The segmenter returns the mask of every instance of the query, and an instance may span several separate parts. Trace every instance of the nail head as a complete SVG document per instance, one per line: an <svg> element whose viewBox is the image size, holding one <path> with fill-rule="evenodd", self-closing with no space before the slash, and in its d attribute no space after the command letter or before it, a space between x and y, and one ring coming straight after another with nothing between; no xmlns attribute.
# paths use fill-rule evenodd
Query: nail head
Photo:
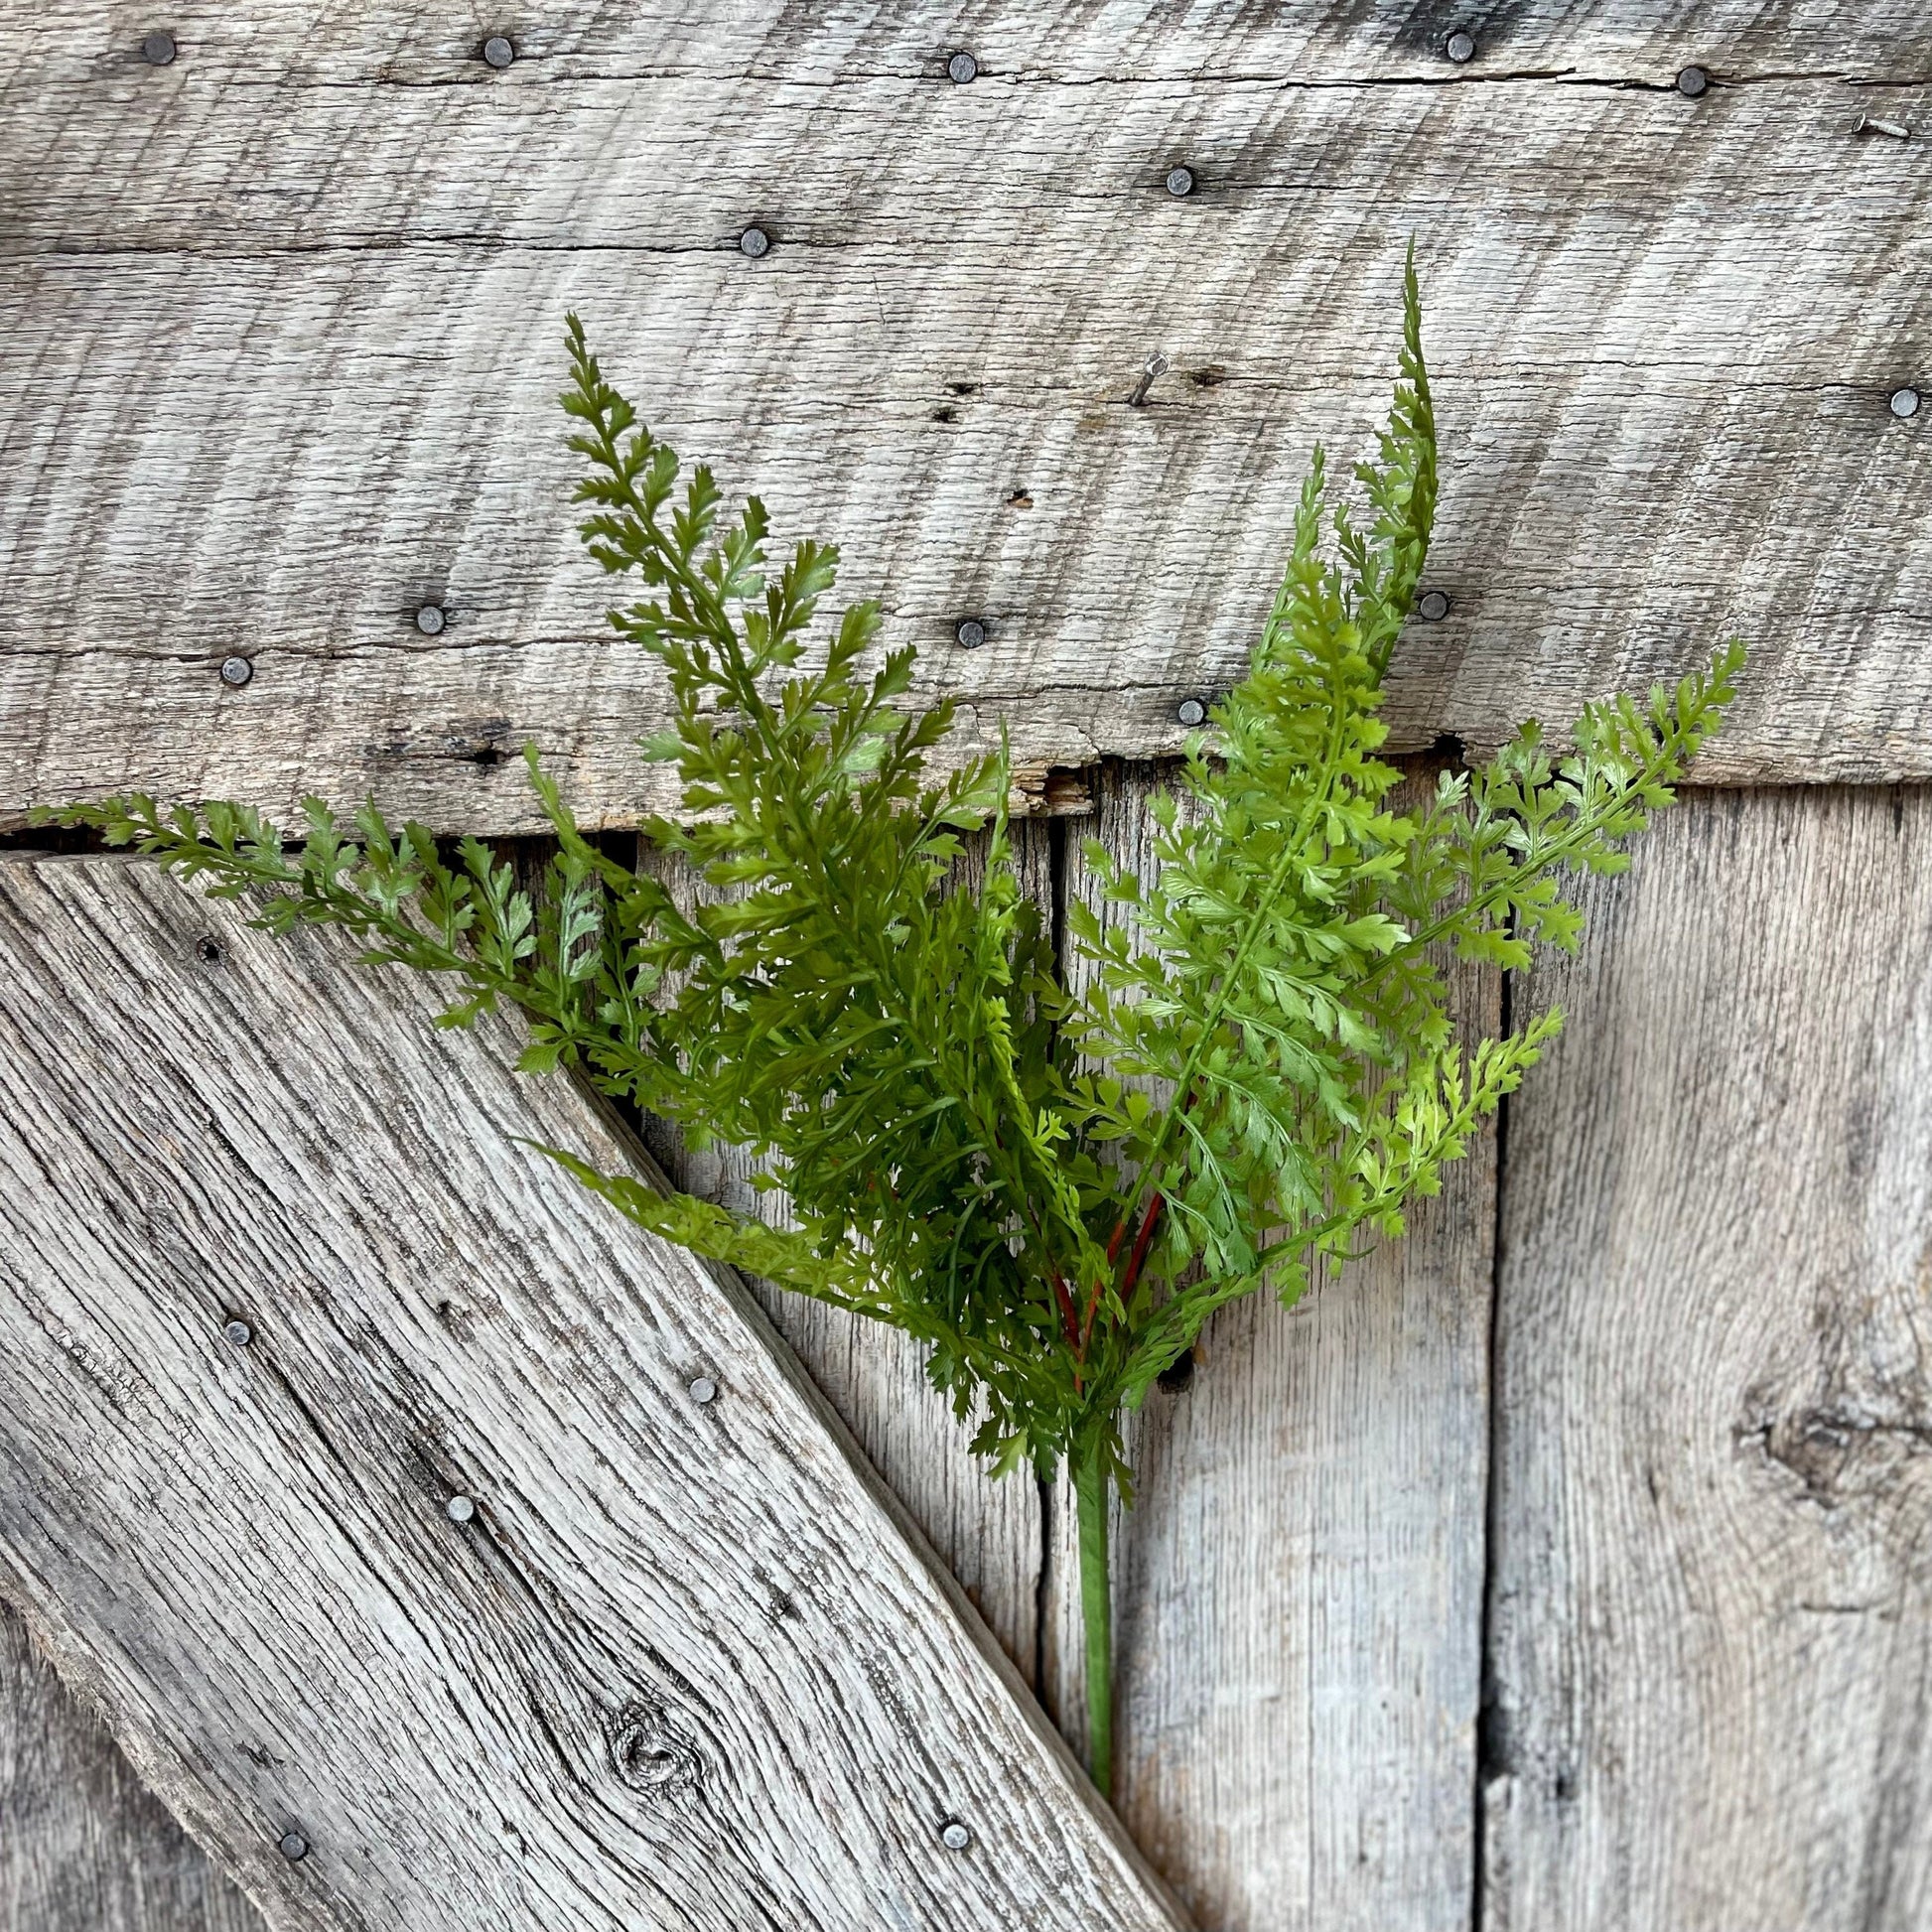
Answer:
<svg viewBox="0 0 1932 1932"><path fill-rule="evenodd" d="M1206 714L1205 707L1199 699L1189 698L1178 704L1176 715L1178 720L1183 726L1191 729L1200 726L1204 721Z"/></svg>
<svg viewBox="0 0 1932 1932"><path fill-rule="evenodd" d="M253 673L251 660L235 654L223 660L219 674L225 684L238 688L251 682Z"/></svg>
<svg viewBox="0 0 1932 1932"><path fill-rule="evenodd" d="M693 1379L688 1386L688 1393L691 1399L700 1406L707 1405L716 1399L719 1387L711 1377L700 1376Z"/></svg>
<svg viewBox="0 0 1932 1932"><path fill-rule="evenodd" d="M445 629L448 621L445 611L435 604L426 604L418 609L415 620L418 630L427 635L438 635Z"/></svg>
<svg viewBox="0 0 1932 1932"><path fill-rule="evenodd" d="M1446 593L1440 590L1430 590L1423 594L1417 604L1417 615L1427 621L1436 622L1446 618L1449 610L1449 600Z"/></svg>
<svg viewBox="0 0 1932 1932"><path fill-rule="evenodd" d="M467 1523L473 1520L476 1514L476 1504L468 1495L460 1494L451 1497L446 1506L446 1514L451 1521L460 1524Z"/></svg>
<svg viewBox="0 0 1932 1932"><path fill-rule="evenodd" d="M969 618L959 621L956 626L956 641L964 648L977 649L987 642L987 627L981 620Z"/></svg>
<svg viewBox="0 0 1932 1932"><path fill-rule="evenodd" d="M1445 52L1449 60L1456 64L1466 64L1475 57L1476 43L1473 36L1465 30L1457 30L1449 35L1445 46Z"/></svg>
<svg viewBox="0 0 1932 1932"><path fill-rule="evenodd" d="M975 78L978 70L975 57L970 52L958 51L951 56L947 65L948 77L955 84L967 84Z"/></svg>
<svg viewBox="0 0 1932 1932"><path fill-rule="evenodd" d="M1889 397L1889 407L1894 418L1905 419L1914 416L1920 407L1920 393L1914 388L1906 386L1894 390Z"/></svg>
<svg viewBox="0 0 1932 1932"><path fill-rule="evenodd" d="M223 1332L225 1337L229 1342L238 1347L250 1345L254 1336L250 1323L238 1317L225 1322Z"/></svg>
<svg viewBox="0 0 1932 1932"><path fill-rule="evenodd" d="M941 1827L939 1835L942 1843L949 1850L957 1852L967 1849L972 1844L972 1835L968 1827L958 1820L948 1820Z"/></svg>
<svg viewBox="0 0 1932 1932"><path fill-rule="evenodd" d="M142 55L147 64L158 67L170 65L176 59L178 50L174 38L166 32L156 32L146 35L141 46Z"/></svg>
<svg viewBox="0 0 1932 1932"><path fill-rule="evenodd" d="M1183 165L1172 168L1165 179L1169 194L1177 198L1186 197L1192 193L1196 184L1194 173L1190 168Z"/></svg>
<svg viewBox="0 0 1932 1932"><path fill-rule="evenodd" d="M742 253L750 259L759 259L769 251L770 238L762 228L755 225L745 229L740 236L739 246Z"/></svg>
<svg viewBox="0 0 1932 1932"><path fill-rule="evenodd" d="M497 70L508 69L515 57L513 45L505 36L493 36L485 40L483 49L483 58L488 66Z"/></svg>
<svg viewBox="0 0 1932 1932"><path fill-rule="evenodd" d="M283 1856L291 1862L297 1862L307 1857L310 1849L309 1842L300 1832L291 1831L284 1834L279 1841L279 1848Z"/></svg>
<svg viewBox="0 0 1932 1932"><path fill-rule="evenodd" d="M1709 77L1706 69L1696 66L1688 66L1678 71L1675 82L1679 92L1689 98L1697 98L1707 91L1709 86Z"/></svg>

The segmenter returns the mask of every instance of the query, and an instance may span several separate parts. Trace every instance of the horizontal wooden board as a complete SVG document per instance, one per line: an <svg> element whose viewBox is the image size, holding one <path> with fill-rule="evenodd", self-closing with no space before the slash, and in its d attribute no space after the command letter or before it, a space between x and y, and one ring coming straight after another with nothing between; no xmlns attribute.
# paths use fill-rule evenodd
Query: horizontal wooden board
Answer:
<svg viewBox="0 0 1932 1932"><path fill-rule="evenodd" d="M962 748L1010 737L1036 793L1042 769L1176 748L1178 706L1239 676L1282 561L1294 492L1316 438L1352 460L1387 402L1400 249L1418 237L1444 428L1445 501L1432 577L1451 611L1404 640L1389 711L1397 746L1493 745L1526 710L1562 725L1587 695L1685 669L1731 629L1759 646L1745 698L1703 775L1884 778L1932 770L1932 538L1915 506L1932 486L1932 407L1895 419L1889 392L1931 379L1922 139L1857 131L1861 115L1915 124L1928 100L1932 28L1900 0L1771 21L1740 1L1695 9L1524 6L1489 24L1468 67L1442 60L1435 12L1159 8L847 13L685 6L621 19L578 5L517 36L524 56L500 74L479 61L471 27L412 8L183 14L175 63L149 68L132 51L150 23L113 7L34 23L5 84L7 182L0 208L0 824L39 801L136 784L175 795L238 794L285 814L302 793L380 798L443 829L524 830L537 823L513 757L536 742L593 823L628 824L653 794L629 745L663 710L653 669L602 631L606 583L576 555L558 412L561 312L575 304L652 421L771 505L780 531L839 539L851 590L884 600L888 640L921 647L921 693L962 700ZM984 55L972 84L940 79L940 56L965 37ZM1126 401L1155 349L1173 361L1137 409ZM1669 83L1694 59L1716 78L1697 100ZM755 220L775 244L755 262L736 243ZM412 621L425 601L451 616L434 639ZM230 653L254 664L244 689L218 681ZM953 641L962 617L988 624L981 650ZM1163 185L1177 162L1197 175L1184 200Z"/></svg>
<svg viewBox="0 0 1932 1932"><path fill-rule="evenodd" d="M313 937L279 942L136 863L71 859L0 864L0 1290L13 1310L0 1374L0 1576L60 1667L110 1720L137 1768L282 1927L788 1926L1166 1926L1174 1922L999 1650L737 1283L637 1234L520 1142L566 1143L609 1166L625 1143L567 1082L513 1080L507 1027L457 1037L432 1031L433 989L349 967L353 948ZM295 1830L310 1850L293 1863L276 1846Z"/></svg>
<svg viewBox="0 0 1932 1932"><path fill-rule="evenodd" d="M1657 826L1628 875L1590 891L1591 928L1580 959L1537 970L1518 997L1565 1006L1566 1035L1513 1103L1507 1131L1498 1320L1498 1483L1491 1608L1493 1697L1486 1761L1486 1927L1600 1932L1636 1926L1904 1932L1932 1918L1932 794L1916 790L1694 796Z"/></svg>

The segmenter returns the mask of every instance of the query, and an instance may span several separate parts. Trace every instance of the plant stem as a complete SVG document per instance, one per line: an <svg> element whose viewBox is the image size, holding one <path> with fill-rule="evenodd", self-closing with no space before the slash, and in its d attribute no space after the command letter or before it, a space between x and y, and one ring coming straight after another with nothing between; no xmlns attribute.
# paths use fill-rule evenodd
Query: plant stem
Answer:
<svg viewBox="0 0 1932 1932"><path fill-rule="evenodd" d="M1111 1482L1098 1441L1090 1449L1074 1450L1072 1468L1076 1502L1088 1719L1090 1775L1103 1796L1112 1796L1112 1737L1111 1623L1109 1570L1109 1511Z"/></svg>

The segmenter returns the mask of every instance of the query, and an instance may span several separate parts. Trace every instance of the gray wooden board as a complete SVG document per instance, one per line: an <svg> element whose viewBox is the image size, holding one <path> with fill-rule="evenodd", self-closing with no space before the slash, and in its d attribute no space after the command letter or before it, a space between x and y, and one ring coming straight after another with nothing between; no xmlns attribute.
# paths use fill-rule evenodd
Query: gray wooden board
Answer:
<svg viewBox="0 0 1932 1932"><path fill-rule="evenodd" d="M261 1932L261 1919L151 1793L142 1787L104 1729L79 1708L33 1649L19 1616L0 1603L0 1925L12 1932Z"/></svg>
<svg viewBox="0 0 1932 1932"><path fill-rule="evenodd" d="M997 1481L970 1451L970 1432L953 1417L949 1403L925 1380L922 1348L897 1331L754 1279L751 1288L888 1482L912 1515L1025 1678L1035 1680L1039 1639L1038 1612L1043 1537L1038 1485L1024 1472ZM694 1153L667 1123L647 1119L644 1134L650 1151L676 1185L744 1212L788 1225L790 1197L781 1189L753 1189L748 1183L751 1163L742 1149L719 1145ZM1051 917L1050 828L1035 821L1014 827L1017 867L1023 888ZM638 863L665 881L688 906L706 892L686 865L645 845ZM986 840L969 840L959 866L968 883L983 875Z"/></svg>
<svg viewBox="0 0 1932 1932"><path fill-rule="evenodd" d="M1473 1805L1483 1590L1494 1141L1486 1137L1417 1212L1403 1244L1382 1247L1291 1313L1263 1296L1222 1311L1205 1331L1185 1390L1154 1389L1129 1438L1140 1493L1115 1522L1117 1807L1138 1841L1203 1925L1239 1932L1320 1927L1326 1932L1466 1932L1475 1877ZM1070 1488L1059 1485L1052 1515L1045 1691L1064 1728L1082 1734L1081 1630ZM1139 767L1105 780L1091 834L1146 875L1152 873L1151 772ZM1462 1027L1494 1034L1499 1021L1497 976L1471 974L1457 992ZM1072 855L1066 891L1101 906L1090 871Z"/></svg>
<svg viewBox="0 0 1932 1932"><path fill-rule="evenodd" d="M1520 997L1566 1007L1567 1034L1513 1104L1508 1127L1499 1285L1498 1452L1485 1925L1491 1928L1778 1927L1781 1932L1907 1932L1932 1920L1932 795L1875 791L1692 796L1659 825L1626 877L1597 887L1583 957L1536 972Z"/></svg>
<svg viewBox="0 0 1932 1932"><path fill-rule="evenodd" d="M1174 1922L997 1647L738 1283L640 1236L517 1141L527 1135L620 1163L626 1146L569 1083L511 1078L512 1030L435 1034L428 988L349 969L344 944L271 941L138 863L69 860L1 865L0 1281L12 1311L0 1367L0 1579L61 1670L109 1719L138 1771L281 1927L772 1926L1165 1925ZM292 1864L275 1848L293 1828L314 1850ZM256 1324L245 1349L222 1338L232 1314ZM476 1497L473 1523L446 1517L453 1492ZM972 1831L964 1853L939 1842L952 1817ZM686 1394L701 1371L721 1389L706 1407Z"/></svg>
<svg viewBox="0 0 1932 1932"><path fill-rule="evenodd" d="M1177 704L1238 676L1282 560L1294 492L1315 437L1352 459L1387 403L1400 247L1418 236L1444 429L1445 500L1433 577L1452 608L1404 641L1389 715L1401 747L1452 733L1484 750L1531 708L1561 726L1586 695L1685 668L1731 628L1759 645L1757 670L1705 777L1883 777L1931 772L1932 409L1895 421L1887 393L1932 378L1924 221L1932 25L1910 0L1811 9L1527 5L1498 12L1468 67L1442 60L1437 10L1027 7L978 12L722 7L546 10L504 73L482 64L473 23L393 4L343 17L278 0L246 11L182 10L173 66L139 61L145 12L18 13L1 97L0 254L0 823L39 800L137 784L175 795L238 794L285 814L303 792L382 799L443 829L513 831L537 824L512 755L538 743L590 821L627 824L650 794L629 743L663 708L653 667L602 631L606 584L576 553L557 410L561 311L582 308L618 376L667 434L769 501L781 533L837 537L853 591L884 599L887 639L922 647L921 692L961 697L963 745L1010 734L1035 791L1043 768L1174 748ZM983 62L970 86L939 77L961 35ZM1173 359L1139 409L1124 400L1155 348ZM1669 82L1692 60L1716 77L1695 101ZM735 238L758 219L776 246L750 262ZM1862 114L1915 127L1910 140L1855 130ZM435 639L412 623L425 600L452 617ZM254 660L244 689L217 680L228 653ZM965 616L990 626L980 651L952 641ZM1163 186L1176 161L1198 172L1184 201Z"/></svg>

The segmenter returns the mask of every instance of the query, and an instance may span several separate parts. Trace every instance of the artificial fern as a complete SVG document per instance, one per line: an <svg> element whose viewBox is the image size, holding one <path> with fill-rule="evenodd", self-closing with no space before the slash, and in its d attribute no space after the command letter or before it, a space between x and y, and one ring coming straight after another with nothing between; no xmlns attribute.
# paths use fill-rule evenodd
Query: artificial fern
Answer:
<svg viewBox="0 0 1932 1932"><path fill-rule="evenodd" d="M1368 521L1333 513L1338 562L1325 555L1320 453L1300 497L1293 558L1245 679L1216 706L1158 814L1158 878L1148 886L1094 845L1089 860L1134 930L1072 905L1067 940L1091 967L1070 993L1011 863L1004 751L929 779L924 759L948 733L952 707L903 712L912 651L873 659L878 611L854 606L808 664L804 641L836 572L836 552L807 541L771 571L759 502L727 521L709 469L689 477L606 379L571 317L573 448L587 461L585 541L607 572L636 576L645 593L611 621L666 669L676 725L642 750L679 767L684 814L642 828L719 892L694 909L585 838L531 751L528 769L560 848L534 901L476 839L447 862L424 827L392 831L371 803L346 828L310 800L298 849L242 805L164 809L142 795L53 813L259 904L259 924L340 923L368 941L364 958L453 976L452 1026L507 1001L529 1017L524 1071L580 1065L601 1088L707 1141L749 1148L757 1185L787 1190L794 1226L781 1228L552 1155L652 1233L914 1334L980 1452L1001 1469L1070 1463L1078 1500L1093 1775L1111 1781L1107 1538L1109 1490L1127 1485L1119 1422L1221 1306L1268 1283L1289 1303L1371 1235L1400 1235L1406 1203L1432 1191L1559 1026L1556 1013L1467 1049L1453 1036L1443 973L1453 956L1517 967L1538 939L1574 947L1582 922L1557 890L1563 868L1610 871L1716 723L1743 660L1736 644L1674 690L1588 707L1560 759L1530 725L1484 768L1445 774L1420 809L1396 809L1379 713L1385 676L1427 553L1437 493L1434 426L1411 260L1400 380L1377 463L1360 465ZM970 833L988 838L983 885L957 890L952 866Z"/></svg>

